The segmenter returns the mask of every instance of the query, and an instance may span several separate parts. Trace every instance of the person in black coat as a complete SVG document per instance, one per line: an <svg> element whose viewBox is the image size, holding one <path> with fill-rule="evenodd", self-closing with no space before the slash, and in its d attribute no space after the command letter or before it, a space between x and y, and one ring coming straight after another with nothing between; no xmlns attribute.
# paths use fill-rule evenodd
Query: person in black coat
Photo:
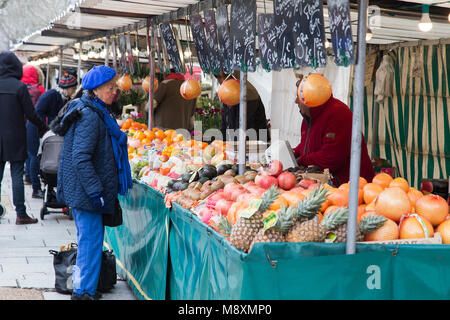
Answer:
<svg viewBox="0 0 450 320"><path fill-rule="evenodd" d="M47 125L40 119L35 110L26 85L20 81L23 75L22 64L15 54L8 51L0 53L0 185L1 183L6 162L10 162L11 178L12 178L13 202L17 213L16 224L22 224L37 223L38 220L27 215L26 211L23 179L24 163L27 157L27 147L25 121L25 117L31 122L36 125L41 137L48 129ZM4 211L3 206L1 206L0 211Z"/></svg>
<svg viewBox="0 0 450 320"><path fill-rule="evenodd" d="M56 117L59 111L71 98L71 97L75 92L77 84L77 77L64 70L58 82L58 87L47 91L39 99L35 107L36 111L41 119L48 124ZM29 160L29 174L33 189L32 198L43 198L43 193L41 189L41 184L39 178L39 161L37 157L39 146L39 137L37 127L32 123L28 122L26 125L27 131L27 149Z"/></svg>

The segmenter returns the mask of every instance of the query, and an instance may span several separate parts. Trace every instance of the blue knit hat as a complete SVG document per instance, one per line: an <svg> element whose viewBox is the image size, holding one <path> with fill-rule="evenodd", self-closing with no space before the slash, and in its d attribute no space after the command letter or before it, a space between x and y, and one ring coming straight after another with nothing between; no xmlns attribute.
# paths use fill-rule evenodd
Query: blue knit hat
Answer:
<svg viewBox="0 0 450 320"><path fill-rule="evenodd" d="M85 75L82 80L82 87L87 90L91 90L96 88L109 81L116 76L116 70L104 65L99 66L95 66L90 70Z"/></svg>

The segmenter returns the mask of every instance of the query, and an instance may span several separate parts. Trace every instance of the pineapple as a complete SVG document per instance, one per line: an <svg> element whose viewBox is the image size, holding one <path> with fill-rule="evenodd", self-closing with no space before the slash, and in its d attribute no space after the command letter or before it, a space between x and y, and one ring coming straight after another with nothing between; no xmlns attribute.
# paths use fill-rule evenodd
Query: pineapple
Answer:
<svg viewBox="0 0 450 320"><path fill-rule="evenodd" d="M277 219L275 224L273 226L269 226L266 230L263 228L259 231L253 240L250 247L250 252L254 243L285 242L285 234L289 231L292 226L293 220L293 211L294 211L292 207L287 207L283 206L276 214Z"/></svg>
<svg viewBox="0 0 450 320"><path fill-rule="evenodd" d="M254 238L257 234L264 226L262 219L263 219L262 213L269 209L270 205L275 201L279 194L279 192L275 186L271 186L263 195L260 203L256 211L251 216L245 217L243 211L237 222L233 226L231 230L230 239L230 243L238 249L245 252L249 252L250 246Z"/></svg>
<svg viewBox="0 0 450 320"><path fill-rule="evenodd" d="M286 236L286 241L291 242L323 242L326 236L326 229L314 218L319 211L323 203L326 199L327 189L321 186L313 191L307 198L302 201L300 201L293 211L293 221L294 225L291 230Z"/></svg>
<svg viewBox="0 0 450 320"><path fill-rule="evenodd" d="M348 208L344 207L336 210L324 217L321 224L331 233L328 234L335 238L333 242L347 242L347 230ZM356 241L359 242L364 240L364 233L366 233L374 231L382 226L386 220L385 216L378 215L369 215L362 219L359 223L356 228Z"/></svg>
<svg viewBox="0 0 450 320"><path fill-rule="evenodd" d="M220 221L217 226L217 231L221 234L226 238L228 239L230 235L232 227L232 225L224 216L220 215Z"/></svg>

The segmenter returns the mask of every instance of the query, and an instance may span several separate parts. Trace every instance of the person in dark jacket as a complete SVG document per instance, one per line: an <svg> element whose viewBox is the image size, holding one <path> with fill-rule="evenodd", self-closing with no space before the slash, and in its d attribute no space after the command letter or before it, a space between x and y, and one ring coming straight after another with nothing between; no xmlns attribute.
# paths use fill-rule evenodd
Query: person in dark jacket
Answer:
<svg viewBox="0 0 450 320"><path fill-rule="evenodd" d="M296 102L303 117L301 128L301 143L294 149L294 153L299 165L305 166L314 165L323 170L328 168L333 176L333 184L337 187L349 181L352 126L352 113L349 107L341 101L335 98L331 95L327 102L320 106L310 108L302 103L297 96ZM375 175L364 138L362 135L361 148L361 153L360 176L365 178L369 183ZM297 86L301 83L299 79Z"/></svg>
<svg viewBox="0 0 450 320"><path fill-rule="evenodd" d="M116 71L106 66L96 66L83 77L82 87L87 90L80 99L74 99L69 105L67 110L58 127L52 125L55 133L64 137L57 177L57 199L71 207L77 230L77 237L78 249L76 263L72 272L73 291L72 300L93 300L98 298L96 292L100 271L104 232L103 215L114 213L115 204L118 194L125 195L128 189L132 187L131 173L127 153L127 136L120 129L110 109L116 88Z"/></svg>
<svg viewBox="0 0 450 320"><path fill-rule="evenodd" d="M65 71L63 71L58 83L58 87L47 91L40 97L35 107L36 111L42 120L49 124L57 115L59 111L71 98L71 97L75 92L77 84L77 78L73 75ZM27 149L29 160L29 174L33 190L32 195L33 198L43 198L43 194L39 177L39 161L37 157L39 146L39 138L36 126L33 124L28 122L26 125L27 129Z"/></svg>
<svg viewBox="0 0 450 320"><path fill-rule="evenodd" d="M5 51L0 54L0 185L1 183L6 162L10 162L10 167L12 180L13 200L17 215L16 224L24 224L37 223L38 220L27 215L26 211L23 179L24 163L27 156L27 144L25 122L25 117L32 123L36 125L40 136L42 136L48 129L47 125L41 120L35 110L26 85L20 81L23 75L23 69L22 64L15 54L11 52ZM0 211L4 211L4 207L0 207Z"/></svg>
<svg viewBox="0 0 450 320"><path fill-rule="evenodd" d="M256 133L256 137L249 135L250 140L270 139L269 128L263 103L255 87L251 83L247 81L247 123L246 121L247 130L253 129ZM240 104L233 106L228 106L224 105L222 111L222 121L221 130L224 140L232 140L238 137L237 131L235 130L239 129L239 120ZM222 72L220 74L215 76L219 83L222 84L228 76L228 75ZM261 134L260 130L266 130L267 135ZM239 74L237 71L235 74L239 80Z"/></svg>

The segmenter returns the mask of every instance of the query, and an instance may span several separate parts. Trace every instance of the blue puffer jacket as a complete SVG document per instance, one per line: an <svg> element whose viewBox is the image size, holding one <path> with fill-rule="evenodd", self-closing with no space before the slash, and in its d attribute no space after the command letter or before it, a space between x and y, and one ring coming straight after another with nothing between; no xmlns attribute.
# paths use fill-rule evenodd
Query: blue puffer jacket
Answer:
<svg viewBox="0 0 450 320"><path fill-rule="evenodd" d="M118 175L111 140L101 116L101 112L85 93L80 99L76 99L71 102L66 113L79 114L79 117L65 117L63 121L70 122L64 124L66 128L58 172L57 196L58 200L75 209L93 212L99 212L92 206L92 199L88 196L102 191L106 204L102 213L113 213L115 201L118 194Z"/></svg>

